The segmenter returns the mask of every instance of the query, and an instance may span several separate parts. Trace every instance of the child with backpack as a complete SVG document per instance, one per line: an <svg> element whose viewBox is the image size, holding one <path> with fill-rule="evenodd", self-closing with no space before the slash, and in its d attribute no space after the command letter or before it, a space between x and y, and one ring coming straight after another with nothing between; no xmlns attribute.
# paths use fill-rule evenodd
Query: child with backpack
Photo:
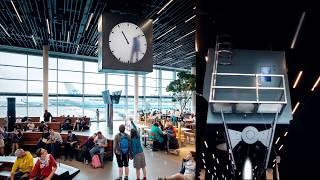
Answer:
<svg viewBox="0 0 320 180"><path fill-rule="evenodd" d="M126 133L125 132L125 127L124 125L120 125L119 128L119 133L115 135L114 142L114 151L116 156L119 169L119 178L116 179L118 180L122 180L123 172L123 167L125 167L125 176L124 180L128 180L129 170L128 165L129 157L131 150L131 140L130 136Z"/></svg>
<svg viewBox="0 0 320 180"><path fill-rule="evenodd" d="M131 137L131 150L132 150L130 154L132 154L134 168L136 168L136 172L137 180L140 180L140 169L142 169L144 177L142 180L146 180L146 165L144 153L141 145L140 136L134 123L132 119L131 118L131 122L132 128L130 133Z"/></svg>

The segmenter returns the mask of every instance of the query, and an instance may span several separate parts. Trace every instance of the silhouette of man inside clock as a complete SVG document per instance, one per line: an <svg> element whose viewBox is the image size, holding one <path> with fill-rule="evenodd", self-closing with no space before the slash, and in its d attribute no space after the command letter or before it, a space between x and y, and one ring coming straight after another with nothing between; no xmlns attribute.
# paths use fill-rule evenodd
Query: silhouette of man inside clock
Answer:
<svg viewBox="0 0 320 180"><path fill-rule="evenodd" d="M140 44L138 38L139 37L134 37L133 40L131 55L130 59L130 63L134 63L138 61L139 59Z"/></svg>

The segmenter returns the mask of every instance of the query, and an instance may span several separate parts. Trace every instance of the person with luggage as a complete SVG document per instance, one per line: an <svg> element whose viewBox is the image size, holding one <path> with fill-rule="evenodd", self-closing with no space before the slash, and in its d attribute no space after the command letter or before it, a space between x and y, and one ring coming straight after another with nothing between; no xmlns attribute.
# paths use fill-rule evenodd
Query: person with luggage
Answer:
<svg viewBox="0 0 320 180"><path fill-rule="evenodd" d="M97 135L94 140L95 145L89 152L91 156L91 158L97 153L99 153L101 165L102 169L103 167L103 156L104 158L105 147L107 147L108 143L107 144L107 139L103 136L101 132L99 132L101 131L97 132Z"/></svg>
<svg viewBox="0 0 320 180"><path fill-rule="evenodd" d="M128 164L129 158L129 154L131 151L131 140L130 136L126 133L125 132L125 124L124 126L123 124L119 126L119 133L115 135L114 142L114 151L116 156L119 169L119 178L116 179L118 180L122 180L123 172L123 166L125 170L125 176L124 180L128 180L129 171Z"/></svg>

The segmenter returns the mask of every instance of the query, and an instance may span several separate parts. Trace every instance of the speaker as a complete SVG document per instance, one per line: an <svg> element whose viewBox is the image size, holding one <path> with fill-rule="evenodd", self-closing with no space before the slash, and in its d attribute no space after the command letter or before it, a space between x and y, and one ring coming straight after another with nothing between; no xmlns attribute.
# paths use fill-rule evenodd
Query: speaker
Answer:
<svg viewBox="0 0 320 180"><path fill-rule="evenodd" d="M14 130L14 126L16 121L16 99L14 98L7 98L7 109L8 125L8 130L9 132Z"/></svg>

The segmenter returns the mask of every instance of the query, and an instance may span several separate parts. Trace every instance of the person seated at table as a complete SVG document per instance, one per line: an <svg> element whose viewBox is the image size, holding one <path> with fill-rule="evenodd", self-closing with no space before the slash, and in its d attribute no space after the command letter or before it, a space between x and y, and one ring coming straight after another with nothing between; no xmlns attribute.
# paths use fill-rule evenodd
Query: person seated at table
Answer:
<svg viewBox="0 0 320 180"><path fill-rule="evenodd" d="M80 126L81 131L86 130L90 129L89 128L88 123L86 119L86 117L83 117L82 119L81 117Z"/></svg>
<svg viewBox="0 0 320 180"><path fill-rule="evenodd" d="M103 164L103 159L105 150L105 146L106 148L108 144L107 141L108 140L104 137L100 131L99 132L98 130L97 135L94 140L95 145L89 152L92 158L96 153L99 153L100 157L100 159L102 167L103 167L104 163Z"/></svg>
<svg viewBox="0 0 320 180"><path fill-rule="evenodd" d="M183 159L182 162L182 167L179 173L177 173L168 177L162 178L158 178L158 180L193 180L195 179L195 175L196 163L194 159L194 157L190 151Z"/></svg>
<svg viewBox="0 0 320 180"><path fill-rule="evenodd" d="M71 162L73 158L73 154L75 154L75 148L77 144L78 140L76 135L72 133L73 132L69 130L68 133L67 139L65 143L64 141L64 147L65 161L68 159L68 155L70 155L70 160Z"/></svg>
<svg viewBox="0 0 320 180"><path fill-rule="evenodd" d="M43 121L41 121L38 128L40 132L44 132L44 128L48 128L48 125Z"/></svg>
<svg viewBox="0 0 320 180"><path fill-rule="evenodd" d="M61 145L63 141L61 136L60 133L56 132L52 129L50 129L49 132L50 133L49 137L48 146L49 144L48 149L48 151L52 154L53 154L54 157L57 158L61 155L60 154Z"/></svg>
<svg viewBox="0 0 320 180"><path fill-rule="evenodd" d="M28 122L27 127L27 129L33 131L35 128L35 124L30 120L32 119L28 119L27 122Z"/></svg>
<svg viewBox="0 0 320 180"><path fill-rule="evenodd" d="M94 135L89 137L85 143L85 144L82 145L82 147L81 151L83 151L84 159L84 163L87 164L88 164L88 163L91 159L90 151L95 145L95 144L94 140L97 135L96 132Z"/></svg>
<svg viewBox="0 0 320 180"><path fill-rule="evenodd" d="M29 178L29 174L31 171L33 167L33 157L29 151L25 151L22 149L17 149L14 154L17 157L15 161L11 170L11 175L10 179L13 180L19 180L24 179L28 180Z"/></svg>
<svg viewBox="0 0 320 180"><path fill-rule="evenodd" d="M65 120L62 127L64 130L69 130L70 129L71 119L69 115L68 115Z"/></svg>
<svg viewBox="0 0 320 180"><path fill-rule="evenodd" d="M167 137L168 138L167 143L168 151L175 150L179 148L179 144L177 139L176 136L176 129L170 122L168 125L168 128L166 129ZM180 153L177 151L172 151L172 153Z"/></svg>
<svg viewBox="0 0 320 180"><path fill-rule="evenodd" d="M46 149L41 148L36 151L36 154L38 158L38 159L33 168L30 174L30 180L37 179L41 180L40 179L48 180L52 179L53 176L57 168L57 164L55 159L54 158L50 153L49 155Z"/></svg>
<svg viewBox="0 0 320 180"><path fill-rule="evenodd" d="M36 149L43 148L45 148L46 150L50 134L47 128L45 127L43 130L41 138L38 140L36 147Z"/></svg>
<svg viewBox="0 0 320 180"><path fill-rule="evenodd" d="M11 151L12 149L11 155L14 155L14 152L21 147L22 140L23 134L21 130L19 129L13 134L12 138Z"/></svg>
<svg viewBox="0 0 320 180"><path fill-rule="evenodd" d="M81 120L80 119L76 119L76 120L73 127L73 131L77 130L78 132L81 128L80 129L81 124Z"/></svg>
<svg viewBox="0 0 320 180"><path fill-rule="evenodd" d="M151 133L150 137L153 141L153 150L157 150L158 148L161 149L165 149L166 144L165 137L163 133L159 127L159 125L157 122L155 123L151 126L150 134Z"/></svg>
<svg viewBox="0 0 320 180"><path fill-rule="evenodd" d="M158 121L159 127L161 130L162 132L164 130L164 126L161 121L161 120Z"/></svg>

